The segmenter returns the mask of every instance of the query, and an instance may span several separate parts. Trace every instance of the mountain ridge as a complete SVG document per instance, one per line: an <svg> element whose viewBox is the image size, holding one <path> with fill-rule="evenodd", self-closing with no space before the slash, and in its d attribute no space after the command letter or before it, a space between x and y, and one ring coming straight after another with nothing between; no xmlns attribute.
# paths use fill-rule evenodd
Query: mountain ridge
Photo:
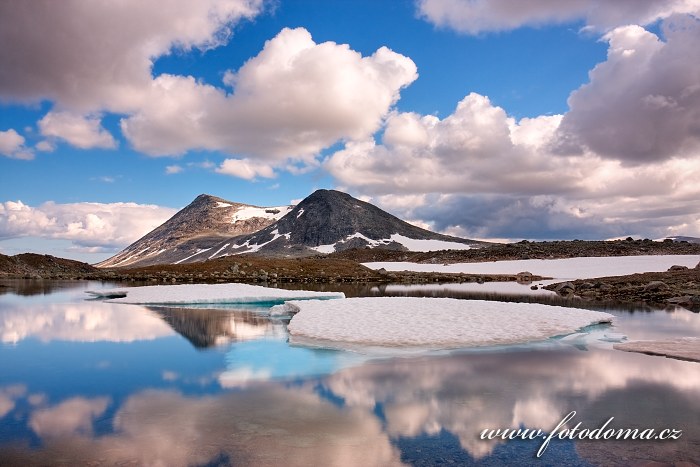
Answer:
<svg viewBox="0 0 700 467"><path fill-rule="evenodd" d="M330 253L352 248L381 248L410 251L429 251L424 249L467 249L477 246L480 242L436 233L410 224L369 203L357 199L346 193L334 190L317 190L296 205L267 208L232 202L212 195L201 195L167 221L111 258L96 265L100 267L146 266L157 264L176 264L202 261L226 256L250 253L271 256L296 257Z"/></svg>

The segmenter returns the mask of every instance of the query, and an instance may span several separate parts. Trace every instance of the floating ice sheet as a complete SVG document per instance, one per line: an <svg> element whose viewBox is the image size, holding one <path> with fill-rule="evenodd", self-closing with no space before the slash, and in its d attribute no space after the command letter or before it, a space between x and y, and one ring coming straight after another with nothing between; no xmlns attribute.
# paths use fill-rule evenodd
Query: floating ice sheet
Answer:
<svg viewBox="0 0 700 467"><path fill-rule="evenodd" d="M700 362L700 338L696 337L685 337L681 338L650 341L634 341L615 345L614 349L632 352L637 352L651 355L662 356L684 360Z"/></svg>
<svg viewBox="0 0 700 467"><path fill-rule="evenodd" d="M110 299L111 302L120 303L160 305L209 304L242 304L246 303L269 304L279 304L289 300L326 299L345 298L344 294L340 292L319 292L299 290L287 290L244 284L184 284L182 285L166 285L135 287L111 290L101 290L97 292L86 292L98 297L119 297Z"/></svg>
<svg viewBox="0 0 700 467"><path fill-rule="evenodd" d="M310 339L315 340L374 346L414 346L434 348L454 348L513 344L544 340L550 337L569 334L589 325L611 322L613 316L607 313L571 308L525 303L508 303L489 301L436 298L381 297L377 298L355 298L333 301L290 301L286 306L299 308L288 326L293 342L304 343Z"/></svg>

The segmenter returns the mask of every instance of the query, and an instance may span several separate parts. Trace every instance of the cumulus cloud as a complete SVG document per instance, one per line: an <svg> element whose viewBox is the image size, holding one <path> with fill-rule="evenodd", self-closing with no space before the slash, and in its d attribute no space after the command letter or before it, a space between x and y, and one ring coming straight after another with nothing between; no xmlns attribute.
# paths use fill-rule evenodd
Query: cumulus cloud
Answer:
<svg viewBox="0 0 700 467"><path fill-rule="evenodd" d="M177 210L153 205L141 205L134 203L82 203L60 204L50 202L34 207L25 204L20 201L8 201L0 204L0 239L24 237L36 237L69 240L82 247L102 247L112 249L122 248L136 240L172 216Z"/></svg>
<svg viewBox="0 0 700 467"><path fill-rule="evenodd" d="M176 51L211 48L228 42L233 25L244 18L252 18L261 11L263 0L172 0L156 5L134 0L115 2L92 2L87 6L77 0L63 1L59 9L51 0L39 0L29 5L21 1L11 0L0 5L0 42L14 45L0 50L0 100L28 103L49 100L56 106L40 123L42 134L61 138L78 147L114 147L114 139L101 126L97 115L108 113L124 114L120 129L135 149L152 156L177 156L194 149L221 151L239 158L258 158L284 165L287 159L309 160L339 140L366 137L379 129L383 119L399 96L399 90L417 78L416 66L410 59L383 47L367 58L346 45L329 42L316 44L305 29L284 29L267 43L261 52L237 70L226 70L221 87L206 84L191 76L151 73L155 59Z"/></svg>
<svg viewBox="0 0 700 467"><path fill-rule="evenodd" d="M588 28L605 31L621 25L635 24L645 25L678 13L700 14L700 3L696 0L569 0L560 2L547 0L522 0L515 2L507 0L418 0L418 14L428 21L440 27L447 27L466 34L478 34L484 32L511 30L525 26L536 26L583 21Z"/></svg>
<svg viewBox="0 0 700 467"><path fill-rule="evenodd" d="M97 148L113 148L117 145L112 135L102 127L100 117L96 116L86 116L78 115L68 112L48 112L38 123L39 129L43 136L63 139L72 145L82 149Z"/></svg>
<svg viewBox="0 0 700 467"><path fill-rule="evenodd" d="M21 0L8 0L0 3L0 43L13 45L0 49L0 98L10 101L33 102L48 98L63 109L84 113L104 110L127 112L139 107L140 101L149 90L152 80L151 70L154 59L176 50L204 49L217 46L228 39L233 24L243 18L251 18L260 11L262 0L166 0L157 4L138 0L126 0L115 2L84 2L80 0L67 0L57 4L51 0L39 0L28 3Z"/></svg>
<svg viewBox="0 0 700 467"><path fill-rule="evenodd" d="M677 157L651 164L629 167L619 160L603 157L588 150L568 155L554 154L551 149L556 146L562 116L544 116L516 121L482 95L471 94L460 102L454 113L443 119L409 113L392 115L388 120L382 142L367 140L350 143L327 159L323 165L344 187L365 195L373 196L376 203L401 217L425 222L438 230L476 238L605 238L636 233L643 236L660 237L676 234L700 235L700 209L693 200L700 196L700 188L695 181L700 175L699 157Z"/></svg>
<svg viewBox="0 0 700 467"><path fill-rule="evenodd" d="M687 16L673 18L663 24L664 40L638 26L627 26L615 29L603 38L609 42L608 59L590 71L590 81L571 94L569 101L570 111L565 115L559 134L561 151L579 151L585 146L603 157L619 159L631 164L646 163L678 156L695 156L700 153L700 60L689 60L700 47L700 20Z"/></svg>
<svg viewBox="0 0 700 467"><path fill-rule="evenodd" d="M561 193L572 190L581 183L579 169L574 158L564 158L557 162L561 170L551 170L551 159L544 149L549 144L560 121L561 116L547 116L515 122L502 108L492 105L487 97L472 92L460 102L453 114L441 120L431 115L423 116L412 113L397 113L389 117L381 145L370 139L349 143L326 161L325 166L343 185L361 188L369 194L470 193L500 193L505 189L512 193L528 194Z"/></svg>
<svg viewBox="0 0 700 467"><path fill-rule="evenodd" d="M218 173L229 175L248 180L253 180L258 177L271 178L275 177L274 169L270 165L253 161L249 159L226 159L215 171Z"/></svg>
<svg viewBox="0 0 700 467"><path fill-rule="evenodd" d="M175 164L176 165L170 165L166 166L165 173L169 175L180 173L184 171L183 167Z"/></svg>
<svg viewBox="0 0 700 467"><path fill-rule="evenodd" d="M51 142L45 140L37 143L35 146L36 149L43 152L51 152L55 150L55 145Z"/></svg>
<svg viewBox="0 0 700 467"><path fill-rule="evenodd" d="M479 238L605 238L633 234L654 238L673 235L700 235L700 209L695 201L700 194L696 180L700 177L700 93L698 64L688 58L700 45L700 21L688 16L673 16L662 23L664 40L638 26L617 27L603 38L609 42L608 59L590 72L590 82L573 92L569 100L570 110L564 114L515 120L486 97L473 93L465 97L446 118L410 113L394 113L389 116L381 140L373 138L352 141L324 161L324 166L338 181L341 186L361 195L374 197L374 201L399 216L424 222L438 230Z"/></svg>
<svg viewBox="0 0 700 467"><path fill-rule="evenodd" d="M4 131L0 130L0 154L10 158L29 160L34 158L34 156L32 152L26 149L25 145L25 138L13 129L9 129Z"/></svg>
<svg viewBox="0 0 700 467"><path fill-rule="evenodd" d="M122 131L137 150L156 156L182 154L191 149L219 150L229 154L241 154L280 163L290 158L311 159L320 151L341 139L355 139L369 136L380 128L383 119L399 96L399 91L417 78L416 66L410 59L383 47L367 58L345 45L329 42L316 44L306 29L284 29L274 38L268 41L262 51L235 72L227 72L223 82L234 90L230 94L224 89L201 83L191 77L162 74L154 80L147 98L134 114L122 120ZM243 163L235 161L237 176L242 173ZM269 176L263 172L256 175Z"/></svg>

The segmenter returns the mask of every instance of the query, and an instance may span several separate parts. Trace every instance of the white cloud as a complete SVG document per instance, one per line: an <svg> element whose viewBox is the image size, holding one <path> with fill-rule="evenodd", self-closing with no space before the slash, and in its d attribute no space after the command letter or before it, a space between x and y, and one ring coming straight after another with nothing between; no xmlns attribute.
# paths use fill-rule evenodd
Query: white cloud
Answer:
<svg viewBox="0 0 700 467"><path fill-rule="evenodd" d="M55 150L55 145L52 143L48 141L44 140L37 143L35 146L36 149L43 152L51 152Z"/></svg>
<svg viewBox="0 0 700 467"><path fill-rule="evenodd" d="M8 201L0 204L0 239L6 239L31 236L45 238L69 240L82 247L98 247L121 248L131 243L161 224L175 213L175 209L151 205L141 205L134 203L82 203L60 204L48 202L36 207L26 205L20 201Z"/></svg>
<svg viewBox="0 0 700 467"><path fill-rule="evenodd" d="M4 131L0 130L0 154L10 158L29 160L34 159L34 154L25 148L25 138L13 129L9 129Z"/></svg>
<svg viewBox="0 0 700 467"><path fill-rule="evenodd" d="M269 178L274 178L275 176L274 169L270 165L253 161L249 159L225 159L222 163L215 171L218 173L229 175L248 180L253 180L258 177Z"/></svg>
<svg viewBox="0 0 700 467"><path fill-rule="evenodd" d="M382 145L372 140L351 142L327 160L325 166L343 185L361 189L368 194L388 194L405 195L429 193L500 193L504 191L525 194L558 193L569 191L578 183L579 174L575 158L562 158L558 163L563 170L551 171L551 157L543 150L552 138L560 120L560 116L549 116L515 122L502 108L493 106L487 97L472 92L459 103L454 113L441 120L433 116L422 116L411 113L394 114L388 119Z"/></svg>
<svg viewBox="0 0 700 467"><path fill-rule="evenodd" d="M99 116L84 116L75 114L68 112L52 112L46 114L38 123L40 131L43 136L63 139L72 145L82 149L99 148L114 148L117 144L112 135L101 126L101 120Z"/></svg>
<svg viewBox="0 0 700 467"><path fill-rule="evenodd" d="M320 151L339 140L366 137L378 130L390 108L399 97L399 91L417 78L416 66L410 59L383 47L367 58L347 46L330 42L316 44L305 28L285 29L266 43L264 49L236 72L227 72L224 82L234 90L228 95L225 89L203 84L190 77L161 75L153 81L149 94L137 112L122 121L122 131L136 149L151 155L178 155L192 149L215 150L282 163L290 158L310 160Z"/></svg>
<svg viewBox="0 0 700 467"><path fill-rule="evenodd" d="M389 116L381 142L370 138L350 142L324 161L324 166L342 185L360 195L374 196L375 202L401 217L427 223L439 230L476 238L602 238L634 234L655 239L674 234L700 236L700 209L696 201L700 196L700 89L700 65L690 58L700 46L700 20L687 16L674 16L662 22L664 40L638 26L617 27L603 38L609 42L608 59L591 70L590 82L571 94L567 114L515 120L483 96L473 93L461 100L453 114L442 119L410 113L395 113Z"/></svg>
<svg viewBox="0 0 700 467"><path fill-rule="evenodd" d="M152 156L176 156L195 149L220 151L238 158L259 158L282 167L290 160L307 162L339 140L366 137L379 129L383 119L399 96L399 90L417 78L416 66L410 59L382 47L366 58L346 45L330 42L316 44L306 29L284 29L266 44L263 50L236 71L226 71L221 87L205 84L195 77L166 74L152 76L154 60L175 51L215 47L228 42L233 24L260 13L263 0L168 0L157 5L134 0L83 3L78 0L65 0L58 9L51 0L36 0L29 9L22 1L11 0L0 5L0 42L16 46L0 49L0 99L25 103L49 100L56 106L41 122L42 134L61 138L78 147L114 147L114 139L102 128L96 115L111 113L124 114L120 129L135 149ZM36 40L36 30L42 31L41 40Z"/></svg>
<svg viewBox="0 0 700 467"><path fill-rule="evenodd" d="M37 0L28 5L22 0L8 0L0 3L0 43L13 45L0 48L0 98L10 101L35 102L45 99L53 101L63 110L86 113L104 110L127 112L139 108L141 100L149 91L152 81L151 70L154 60L175 50L206 49L226 42L231 33L231 26L243 18L252 18L261 10L262 0L166 0L156 3L137 0L123 0L116 2L84 2L80 0L65 0L58 6L53 0Z"/></svg>
<svg viewBox="0 0 700 467"><path fill-rule="evenodd" d="M176 174L180 173L184 171L183 167L182 167L178 165L168 165L167 167L166 165L165 173L169 175Z"/></svg>
<svg viewBox="0 0 700 467"><path fill-rule="evenodd" d="M649 24L677 13L700 14L700 3L696 0L570 0L563 1L539 0L522 0L515 2L508 0L418 0L418 14L428 21L440 27L448 27L462 33L477 34L484 32L510 30L525 26L537 26L584 21L587 28L602 31L629 24Z"/></svg>
<svg viewBox="0 0 700 467"><path fill-rule="evenodd" d="M605 36L609 44L607 60L590 71L590 81L571 94L569 101L570 111L565 115L560 131L560 151L580 151L582 146L604 157L622 160L631 165L679 157L696 157L700 151L700 61L691 59L700 47L700 20L689 17L675 17L663 23L664 40L638 26L627 26L615 29Z"/></svg>
<svg viewBox="0 0 700 467"><path fill-rule="evenodd" d="M482 95L471 94L460 102L454 113L443 119L413 114L394 114L388 120L382 144L369 140L349 143L326 160L324 166L344 187L363 195L372 195L376 203L401 217L429 224L438 230L479 238L604 238L635 233L652 238L675 234L700 235L700 209L695 201L700 195L700 187L696 182L700 174L700 158L688 156L632 167L589 151L571 155L552 154L551 150L557 139L562 116L546 116L516 121Z"/></svg>

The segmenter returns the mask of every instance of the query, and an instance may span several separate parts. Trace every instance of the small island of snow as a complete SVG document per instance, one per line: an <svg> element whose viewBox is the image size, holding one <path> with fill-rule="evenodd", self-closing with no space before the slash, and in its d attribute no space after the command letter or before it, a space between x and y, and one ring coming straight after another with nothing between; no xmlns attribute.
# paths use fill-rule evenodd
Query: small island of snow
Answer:
<svg viewBox="0 0 700 467"><path fill-rule="evenodd" d="M589 325L612 322L613 315L602 312L537 304L439 298L379 297L375 298L353 298L329 301L293 301L284 305L299 310L292 319L288 327L293 342L306 343L313 340L374 346L411 346L437 348L453 348L502 345L540 341L555 336L569 334Z"/></svg>
<svg viewBox="0 0 700 467"><path fill-rule="evenodd" d="M203 304L280 304L288 300L325 299L337 299L346 297L342 292L321 292L298 290L288 290L236 283L226 284L193 284L132 287L115 290L104 290L93 292L86 292L100 298L108 298L112 302L134 304L163 305Z"/></svg>

